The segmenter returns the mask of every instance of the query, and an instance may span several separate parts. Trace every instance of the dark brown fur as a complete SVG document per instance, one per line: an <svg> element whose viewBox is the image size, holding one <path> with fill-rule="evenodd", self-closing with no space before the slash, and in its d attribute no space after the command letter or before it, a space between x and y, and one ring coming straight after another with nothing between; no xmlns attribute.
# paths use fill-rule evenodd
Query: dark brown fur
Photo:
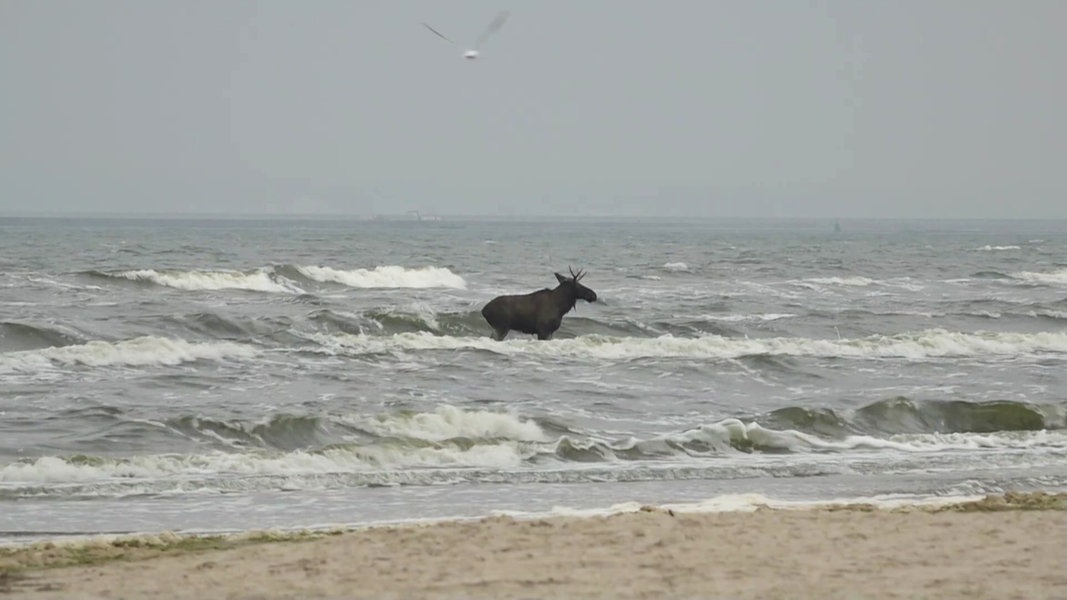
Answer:
<svg viewBox="0 0 1067 600"><path fill-rule="evenodd" d="M555 273L559 285L553 289L544 289L527 294L498 296L485 305L481 312L483 316L493 329L493 339L503 340L512 329L527 334L536 334L539 340L548 340L559 327L564 315L573 309L578 299L594 302L598 297L593 290L579 283L584 273L571 271L571 278Z"/></svg>

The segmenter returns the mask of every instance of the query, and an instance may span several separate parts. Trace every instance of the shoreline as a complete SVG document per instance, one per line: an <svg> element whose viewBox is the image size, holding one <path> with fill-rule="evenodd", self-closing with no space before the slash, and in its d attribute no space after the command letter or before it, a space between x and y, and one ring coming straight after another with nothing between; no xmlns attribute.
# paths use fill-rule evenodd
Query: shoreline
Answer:
<svg viewBox="0 0 1067 600"><path fill-rule="evenodd" d="M960 503L883 507L862 503L725 511L703 511L646 505L599 516L493 517L289 532L252 532L221 536L180 536L174 533L33 543L26 546L0 548L0 596L35 598L246 597L266 598L345 597L359 598L550 597L815 597L1046 598L1067 596L1067 577L1062 568L1062 553L1067 544L1067 493L1011 493Z"/></svg>

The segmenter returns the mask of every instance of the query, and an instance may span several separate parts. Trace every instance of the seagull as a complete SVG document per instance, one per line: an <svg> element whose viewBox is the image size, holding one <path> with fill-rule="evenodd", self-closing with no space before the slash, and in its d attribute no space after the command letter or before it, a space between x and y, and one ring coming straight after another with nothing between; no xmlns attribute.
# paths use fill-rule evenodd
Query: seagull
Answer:
<svg viewBox="0 0 1067 600"><path fill-rule="evenodd" d="M484 31L477 39L474 48L466 50L463 54L464 59L473 60L479 58L480 54L480 46L486 42L490 36L501 28L506 21L509 15L509 11L501 11L493 20ZM455 42L438 31L428 24L424 22L422 24L431 32L450 43L455 44Z"/></svg>

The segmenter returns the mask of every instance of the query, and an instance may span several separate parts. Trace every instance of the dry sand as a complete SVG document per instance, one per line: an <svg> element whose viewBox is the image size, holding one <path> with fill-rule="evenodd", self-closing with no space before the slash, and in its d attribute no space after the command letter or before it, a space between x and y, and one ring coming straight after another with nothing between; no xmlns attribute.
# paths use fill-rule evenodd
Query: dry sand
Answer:
<svg viewBox="0 0 1067 600"><path fill-rule="evenodd" d="M0 551L0 597L59 598L843 598L1033 599L1067 597L1067 495L1015 495L947 509L877 510L862 506L800 510L763 509L752 512L684 513L651 508L603 517L557 517L529 520L495 517L472 521L371 528L335 534L305 534L283 541L240 538L189 540L145 538L116 542Z"/></svg>

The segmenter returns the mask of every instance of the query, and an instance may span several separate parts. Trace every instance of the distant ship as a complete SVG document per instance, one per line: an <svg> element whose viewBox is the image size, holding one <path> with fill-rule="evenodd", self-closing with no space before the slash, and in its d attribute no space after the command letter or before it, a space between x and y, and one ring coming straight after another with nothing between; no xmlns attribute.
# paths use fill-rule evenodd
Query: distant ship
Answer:
<svg viewBox="0 0 1067 600"><path fill-rule="evenodd" d="M417 210L412 210L407 213L408 214L414 215L417 221L441 221L441 216L431 215L424 216Z"/></svg>
<svg viewBox="0 0 1067 600"><path fill-rule="evenodd" d="M405 213L384 214L380 213L369 216L362 217L362 219L371 221L380 222L406 221L411 220L409 216L415 217L413 219L420 222L425 221L441 221L442 217L435 215L422 215L418 210L412 210Z"/></svg>

